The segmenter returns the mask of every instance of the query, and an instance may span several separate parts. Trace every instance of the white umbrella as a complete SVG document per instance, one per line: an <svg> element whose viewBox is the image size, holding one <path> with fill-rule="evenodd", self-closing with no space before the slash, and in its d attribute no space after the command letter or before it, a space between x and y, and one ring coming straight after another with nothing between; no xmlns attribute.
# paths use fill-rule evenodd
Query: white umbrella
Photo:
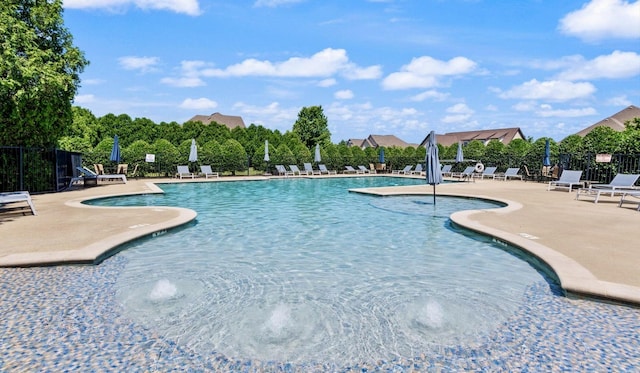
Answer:
<svg viewBox="0 0 640 373"><path fill-rule="evenodd" d="M265 149L264 160L265 162L269 162L270 160L269 155L269 151L268 140L265 140Z"/></svg>
<svg viewBox="0 0 640 373"><path fill-rule="evenodd" d="M314 161L317 163L321 162L321 159L320 148L319 144L317 144L315 150L315 154Z"/></svg>
<svg viewBox="0 0 640 373"><path fill-rule="evenodd" d="M189 158L188 157L189 162L196 162L198 157L196 144L195 139L192 139L190 151Z"/></svg>
<svg viewBox="0 0 640 373"><path fill-rule="evenodd" d="M456 163L460 163L463 162L464 159L462 146L462 142L458 142L458 147L456 156L455 161Z"/></svg>

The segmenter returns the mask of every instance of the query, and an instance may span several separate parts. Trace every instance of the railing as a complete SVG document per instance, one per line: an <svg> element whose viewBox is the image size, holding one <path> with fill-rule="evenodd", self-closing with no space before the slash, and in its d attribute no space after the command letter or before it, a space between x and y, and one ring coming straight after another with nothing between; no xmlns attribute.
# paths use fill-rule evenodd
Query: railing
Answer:
<svg viewBox="0 0 640 373"><path fill-rule="evenodd" d="M608 162L602 162L602 160L607 160L608 157L602 157L592 153L587 153L582 156L578 156L570 154L560 154L559 159L559 163L563 169L579 170L583 171L582 179L602 183L609 183L617 173L636 174L640 173L640 154L612 154Z"/></svg>
<svg viewBox="0 0 640 373"><path fill-rule="evenodd" d="M0 192L17 191L28 191L32 193L39 193L59 191L67 188L74 174L75 167L81 165L81 154L55 149L28 148L22 147L0 147Z"/></svg>

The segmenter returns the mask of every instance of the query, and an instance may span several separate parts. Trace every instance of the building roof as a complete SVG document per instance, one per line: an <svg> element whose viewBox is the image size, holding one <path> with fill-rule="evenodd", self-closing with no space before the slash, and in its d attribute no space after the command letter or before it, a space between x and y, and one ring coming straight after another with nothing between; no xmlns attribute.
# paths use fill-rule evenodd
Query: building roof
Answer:
<svg viewBox="0 0 640 373"><path fill-rule="evenodd" d="M519 127L515 127L513 128L493 129L472 131L456 132L441 134L436 134L437 143L446 146L457 144L458 142L467 143L474 140L478 140L486 144L491 140L498 140L506 145L515 139L525 139L524 135ZM420 145L426 146L428 139L428 134Z"/></svg>
<svg viewBox="0 0 640 373"><path fill-rule="evenodd" d="M237 127L244 128L246 127L242 117L236 116L224 115L217 112L208 116L206 115L196 115L188 121L199 121L206 125L212 123L210 122L215 122L226 126L230 129Z"/></svg>
<svg viewBox="0 0 640 373"><path fill-rule="evenodd" d="M576 133L577 135L584 136L590 132L595 128L605 126L613 129L613 130L621 132L625 129L624 123L633 119L640 116L640 108L633 105L630 106L620 111L612 116L602 120Z"/></svg>

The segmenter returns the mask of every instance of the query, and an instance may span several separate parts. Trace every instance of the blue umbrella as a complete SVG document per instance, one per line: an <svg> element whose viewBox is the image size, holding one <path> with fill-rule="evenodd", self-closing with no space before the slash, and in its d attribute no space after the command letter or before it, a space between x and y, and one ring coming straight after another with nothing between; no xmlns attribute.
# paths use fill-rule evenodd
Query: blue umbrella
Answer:
<svg viewBox="0 0 640 373"><path fill-rule="evenodd" d="M119 144L119 140L117 135L114 136L114 141L110 157L110 161L119 162L120 162L121 157L121 153Z"/></svg>
<svg viewBox="0 0 640 373"><path fill-rule="evenodd" d="M379 154L379 163L383 164L384 162L385 164L385 153L384 148L381 148Z"/></svg>
<svg viewBox="0 0 640 373"><path fill-rule="evenodd" d="M426 180L428 185L433 185L433 194L434 206L436 202L436 185L443 181L440 165L435 133L434 131L431 131L429 135L428 140L426 152Z"/></svg>
<svg viewBox="0 0 640 373"><path fill-rule="evenodd" d="M321 162L321 159L320 148L319 144L317 144L315 150L315 154L314 161L317 163Z"/></svg>
<svg viewBox="0 0 640 373"><path fill-rule="evenodd" d="M188 157L189 162L196 162L198 157L196 144L195 139L192 139L190 150L189 159Z"/></svg>
<svg viewBox="0 0 640 373"><path fill-rule="evenodd" d="M549 166L551 165L550 156L550 140L548 139L546 139L545 146L545 150L543 162L543 166Z"/></svg>
<svg viewBox="0 0 640 373"><path fill-rule="evenodd" d="M462 142L458 142L458 146L457 153L455 158L455 162L458 163L464 162L463 161L464 159L462 147Z"/></svg>

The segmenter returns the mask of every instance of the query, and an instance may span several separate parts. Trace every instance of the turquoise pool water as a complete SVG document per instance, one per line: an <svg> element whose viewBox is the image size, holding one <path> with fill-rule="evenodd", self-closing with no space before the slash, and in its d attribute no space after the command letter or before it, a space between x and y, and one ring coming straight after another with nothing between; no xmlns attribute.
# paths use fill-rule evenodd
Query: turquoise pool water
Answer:
<svg viewBox="0 0 640 373"><path fill-rule="evenodd" d="M421 180L364 177L339 179L298 179L245 182L195 183L161 185L166 194L98 200L91 203L105 205L167 205L187 207L198 211L197 223L155 238L137 241L118 254L126 259L126 265L116 284L116 297L131 318L162 335L203 354L217 352L233 358L299 362L317 361L345 365L353 362L387 360L412 357L450 345L472 345L496 328L522 306L526 290L535 284L548 280L527 262L503 246L451 226L448 216L454 211L498 207L488 201L439 197L434 207L431 196L378 197L347 192L354 188L425 182Z"/></svg>

